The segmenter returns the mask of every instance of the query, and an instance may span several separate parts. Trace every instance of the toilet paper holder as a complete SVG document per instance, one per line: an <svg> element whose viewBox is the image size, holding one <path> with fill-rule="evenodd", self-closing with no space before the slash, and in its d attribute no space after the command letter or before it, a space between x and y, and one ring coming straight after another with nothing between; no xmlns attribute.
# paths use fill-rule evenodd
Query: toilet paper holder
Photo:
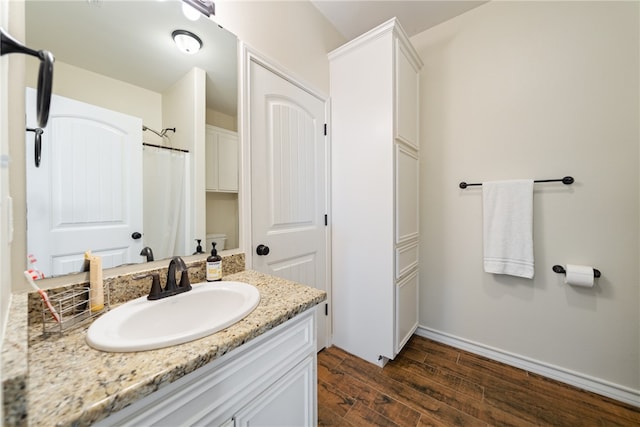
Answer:
<svg viewBox="0 0 640 427"><path fill-rule="evenodd" d="M554 265L552 268L555 273L564 274L566 274L566 272L565 268L560 265ZM601 277L601 272L597 269L594 268L593 270L594 274L594 277L597 278Z"/></svg>

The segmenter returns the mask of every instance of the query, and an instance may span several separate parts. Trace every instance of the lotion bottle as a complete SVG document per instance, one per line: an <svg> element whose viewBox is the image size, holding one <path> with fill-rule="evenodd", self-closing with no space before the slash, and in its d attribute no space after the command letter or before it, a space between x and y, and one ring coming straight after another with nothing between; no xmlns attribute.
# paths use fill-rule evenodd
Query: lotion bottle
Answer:
<svg viewBox="0 0 640 427"><path fill-rule="evenodd" d="M222 259L217 253L216 247L216 242L212 242L212 246L211 255L207 257L206 264L206 279L208 282L213 281L220 281L222 278Z"/></svg>
<svg viewBox="0 0 640 427"><path fill-rule="evenodd" d="M102 310L104 307L104 295L103 280L102 261L100 256L94 256L88 250L85 254L85 258L89 260L90 293L90 312L96 312Z"/></svg>

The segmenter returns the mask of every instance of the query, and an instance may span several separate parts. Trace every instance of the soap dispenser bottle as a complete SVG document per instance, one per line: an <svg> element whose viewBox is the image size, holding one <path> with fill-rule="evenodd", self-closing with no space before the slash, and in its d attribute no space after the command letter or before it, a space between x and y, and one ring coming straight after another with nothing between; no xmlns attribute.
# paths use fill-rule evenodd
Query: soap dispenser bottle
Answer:
<svg viewBox="0 0 640 427"><path fill-rule="evenodd" d="M192 254L195 255L199 254L203 254L205 253L202 248L201 243L201 239L195 239L197 243L196 251Z"/></svg>
<svg viewBox="0 0 640 427"><path fill-rule="evenodd" d="M206 281L220 281L222 278L222 259L217 253L216 247L216 242L212 242L212 246L211 255L207 257L206 264Z"/></svg>

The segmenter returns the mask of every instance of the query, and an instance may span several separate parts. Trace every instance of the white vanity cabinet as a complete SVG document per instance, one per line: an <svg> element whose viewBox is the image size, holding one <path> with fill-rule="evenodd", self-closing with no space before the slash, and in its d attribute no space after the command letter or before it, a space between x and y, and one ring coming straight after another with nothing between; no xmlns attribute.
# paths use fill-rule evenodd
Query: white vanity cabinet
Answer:
<svg viewBox="0 0 640 427"><path fill-rule="evenodd" d="M237 133L224 129L209 125L206 126L205 148L206 164L205 185L206 191L229 192L238 192L238 137Z"/></svg>
<svg viewBox="0 0 640 427"><path fill-rule="evenodd" d="M97 426L248 426L315 426L317 422L317 362L314 310L308 310L283 324L174 382L100 422Z"/></svg>
<svg viewBox="0 0 640 427"><path fill-rule="evenodd" d="M418 324L419 152L419 72L422 62L395 18L329 53L330 72L332 163L332 243L333 344L366 360L381 365L395 357L415 330Z"/></svg>

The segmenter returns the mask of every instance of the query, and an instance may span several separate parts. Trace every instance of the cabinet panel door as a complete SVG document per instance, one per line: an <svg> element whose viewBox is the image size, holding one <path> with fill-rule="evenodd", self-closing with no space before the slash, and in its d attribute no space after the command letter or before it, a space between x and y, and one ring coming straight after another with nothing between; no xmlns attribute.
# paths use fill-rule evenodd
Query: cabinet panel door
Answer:
<svg viewBox="0 0 640 427"><path fill-rule="evenodd" d="M418 280L417 271L415 271L396 285L396 346L395 353L399 353L404 345L408 340L416 329L418 325Z"/></svg>
<svg viewBox="0 0 640 427"><path fill-rule="evenodd" d="M235 416L235 427L246 426L314 426L316 422L316 414L317 410L314 404L316 389L316 358L315 354L309 356L302 362L274 384Z"/></svg>
<svg viewBox="0 0 640 427"><path fill-rule="evenodd" d="M233 135L223 134L222 133L218 135L218 187L220 191L238 192L238 143L237 136Z"/></svg>
<svg viewBox="0 0 640 427"><path fill-rule="evenodd" d="M395 167L396 183L396 230L395 243L398 244L418 239L418 229L419 215L418 217L419 199L418 184L419 160L417 152L402 144L396 144L396 163Z"/></svg>
<svg viewBox="0 0 640 427"><path fill-rule="evenodd" d="M396 103L395 114L396 138L416 149L418 148L418 139L419 119L418 114L419 108L419 76L402 44L396 41Z"/></svg>
<svg viewBox="0 0 640 427"><path fill-rule="evenodd" d="M206 129L205 150L205 189L208 191L216 191L218 188L218 150L217 133L210 129Z"/></svg>
<svg viewBox="0 0 640 427"><path fill-rule="evenodd" d="M238 192L238 138L237 133L212 126L207 126L206 130L205 161L205 177L206 181L205 188L207 191Z"/></svg>

